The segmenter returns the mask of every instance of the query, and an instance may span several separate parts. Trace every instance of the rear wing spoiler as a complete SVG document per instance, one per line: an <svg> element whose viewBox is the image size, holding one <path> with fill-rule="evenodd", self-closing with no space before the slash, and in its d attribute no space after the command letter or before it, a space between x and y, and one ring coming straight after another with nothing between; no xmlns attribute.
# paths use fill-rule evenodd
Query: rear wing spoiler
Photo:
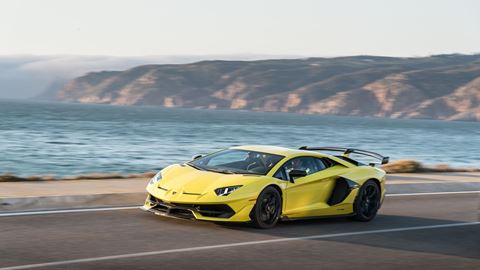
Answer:
<svg viewBox="0 0 480 270"><path fill-rule="evenodd" d="M350 157L348 156L352 153L372 157L381 161L381 164L387 164L389 161L389 157L383 156L377 153L369 151L352 148L334 147L313 147L303 146L298 149L300 150L321 151L330 151L343 152L343 156Z"/></svg>

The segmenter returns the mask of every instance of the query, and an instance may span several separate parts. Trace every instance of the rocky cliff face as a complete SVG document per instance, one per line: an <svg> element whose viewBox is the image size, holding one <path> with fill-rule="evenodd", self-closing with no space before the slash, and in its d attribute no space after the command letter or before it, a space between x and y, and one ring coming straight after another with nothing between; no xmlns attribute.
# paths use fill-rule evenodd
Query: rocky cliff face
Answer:
<svg viewBox="0 0 480 270"><path fill-rule="evenodd" d="M138 67L124 71L108 71L91 73L68 82L57 94L57 100L71 102L128 105L157 105L161 106L218 109L240 109L260 111L274 111L340 115L351 115L402 118L425 118L451 120L480 120L480 55L442 55L422 58L400 58L365 56L330 58L317 58L286 60L241 61L210 61L179 65L151 65Z"/></svg>

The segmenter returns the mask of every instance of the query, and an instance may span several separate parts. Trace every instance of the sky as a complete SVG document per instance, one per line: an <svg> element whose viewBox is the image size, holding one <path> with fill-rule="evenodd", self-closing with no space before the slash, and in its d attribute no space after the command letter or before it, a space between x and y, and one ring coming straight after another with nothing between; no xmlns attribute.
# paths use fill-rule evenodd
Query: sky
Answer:
<svg viewBox="0 0 480 270"><path fill-rule="evenodd" d="M0 0L0 55L98 55L121 56L176 55L256 55L338 56L363 54L397 56L421 56L446 53L480 53L480 0L329 0L235 0L87 0Z"/></svg>

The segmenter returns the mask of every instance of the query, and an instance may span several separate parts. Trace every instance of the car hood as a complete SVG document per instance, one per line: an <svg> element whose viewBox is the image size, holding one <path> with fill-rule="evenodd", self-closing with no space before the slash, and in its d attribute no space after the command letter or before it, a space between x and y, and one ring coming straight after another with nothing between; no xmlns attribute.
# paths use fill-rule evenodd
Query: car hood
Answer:
<svg viewBox="0 0 480 270"><path fill-rule="evenodd" d="M168 167L162 171L162 178L159 182L158 186L162 189L170 191L171 190L180 193L195 195L202 195L208 192L213 191L217 188L238 185L246 185L250 182L263 176L253 175L229 174L198 170L187 165L173 165Z"/></svg>

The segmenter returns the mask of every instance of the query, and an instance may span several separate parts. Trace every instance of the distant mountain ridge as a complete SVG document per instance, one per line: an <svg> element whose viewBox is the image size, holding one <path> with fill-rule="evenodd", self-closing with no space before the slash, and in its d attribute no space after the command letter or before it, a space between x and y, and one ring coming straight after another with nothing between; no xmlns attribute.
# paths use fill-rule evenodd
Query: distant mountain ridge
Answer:
<svg viewBox="0 0 480 270"><path fill-rule="evenodd" d="M230 55L189 55L127 56L123 57L117 56L93 56L71 55L18 55L4 56L0 55L0 99L17 99L50 100L54 97L59 88L68 81L89 72L108 70L123 70L141 65L152 64L183 64L208 59L221 59L235 60L239 59L250 60L264 59L267 57L279 57L281 56L269 55L243 54L232 54ZM293 58L296 56L288 55L283 55L284 58Z"/></svg>
<svg viewBox="0 0 480 270"><path fill-rule="evenodd" d="M126 105L156 105L168 107L177 107L219 109L241 109L245 110L293 112L312 114L369 116L397 118L416 118L480 121L480 55L465 55L453 54L414 58L363 56L328 58L287 59L247 61L206 61L189 64L167 65L145 65L122 71L111 71L93 72L69 81L56 95L57 100L68 102Z"/></svg>

